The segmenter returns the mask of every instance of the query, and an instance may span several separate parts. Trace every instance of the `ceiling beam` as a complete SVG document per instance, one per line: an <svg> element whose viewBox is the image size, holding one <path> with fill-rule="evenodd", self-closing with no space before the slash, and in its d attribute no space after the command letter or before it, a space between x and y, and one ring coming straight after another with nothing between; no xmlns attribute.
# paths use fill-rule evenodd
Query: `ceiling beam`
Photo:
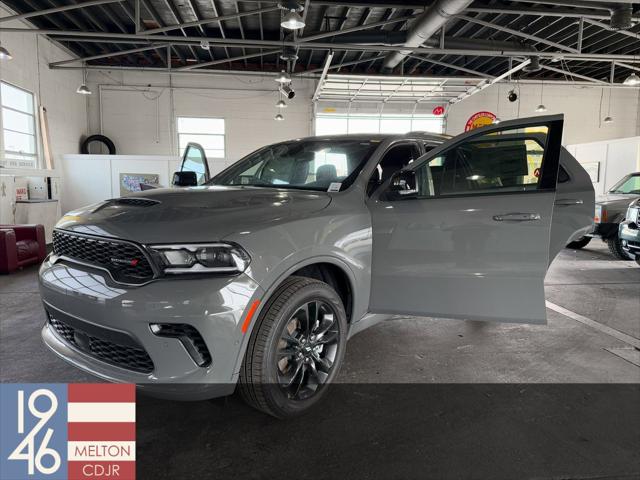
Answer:
<svg viewBox="0 0 640 480"><path fill-rule="evenodd" d="M512 35L520 37L551 46L567 52L578 53L578 50L543 38L506 27L498 25L465 15L459 15L456 17L466 21L476 23L483 26L508 33Z"/></svg>
<svg viewBox="0 0 640 480"><path fill-rule="evenodd" d="M259 9L223 15L200 20L175 24L153 29L145 30L144 34L149 34L160 33L183 28L194 27L215 23L219 23L221 21L234 19L246 16L270 12L279 10L279 7L266 7Z"/></svg>
<svg viewBox="0 0 640 480"><path fill-rule="evenodd" d="M621 29L613 29L610 25L606 24L587 18L583 20L595 26L597 26L605 30L617 33L617 34L624 35L638 39L640 39L640 34Z"/></svg>
<svg viewBox="0 0 640 480"><path fill-rule="evenodd" d="M260 57L279 53L282 49L276 49L258 53L247 54L234 57L224 58L181 67L173 70L178 72L187 71L220 64Z"/></svg>
<svg viewBox="0 0 640 480"><path fill-rule="evenodd" d="M80 62L86 62L99 59L107 58L124 55L128 55L133 53L137 53L144 52L150 50L158 49L169 46L169 44L154 44L154 45L142 47L126 50L111 52L106 53L92 56L54 62L49 64L50 67L63 65L71 63Z"/></svg>
<svg viewBox="0 0 640 480"><path fill-rule="evenodd" d="M490 80L486 80L483 83L473 87L466 92L449 101L450 105L451 104L457 103L494 84L504 79L510 77L514 73L520 70L529 64L532 60L528 59L518 65L509 69L502 74Z"/></svg>
<svg viewBox="0 0 640 480"><path fill-rule="evenodd" d="M37 10L30 12L2 17L0 17L0 23L15 20L22 20L38 16L47 15L81 8L125 1L126 0L92 0L81 3L61 6Z"/></svg>
<svg viewBox="0 0 640 480"><path fill-rule="evenodd" d="M215 37L184 36L186 37L127 34L61 30L0 27L0 32L8 34L12 33L74 37L78 39L85 38L102 38L105 43L114 40L141 40L190 46L199 44L204 40L212 44L236 47L256 48L273 47L298 47L302 49L341 50L380 52L397 51L397 46L348 44L327 42L315 42L279 41L244 39L223 39ZM528 50L516 51L506 51L494 49L483 50L479 49L441 48L416 47L405 49L415 53L441 55L465 55L495 57L515 56L530 56L532 52ZM567 52L561 54L566 60L589 60L599 62L624 61L630 63L640 63L640 59L637 55L621 54L599 54ZM558 52L548 51L537 51L535 55L544 58L554 58L558 56Z"/></svg>

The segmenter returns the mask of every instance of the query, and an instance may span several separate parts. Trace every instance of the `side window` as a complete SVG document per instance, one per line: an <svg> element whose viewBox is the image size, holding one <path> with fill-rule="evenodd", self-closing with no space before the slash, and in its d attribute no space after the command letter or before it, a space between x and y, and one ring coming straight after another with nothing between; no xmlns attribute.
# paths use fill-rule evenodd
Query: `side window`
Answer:
<svg viewBox="0 0 640 480"><path fill-rule="evenodd" d="M416 171L419 196L439 196L533 190L537 189L542 170L543 158L548 132L548 126L514 130L509 130L473 137L455 146L432 159Z"/></svg>
<svg viewBox="0 0 640 480"><path fill-rule="evenodd" d="M188 146L183 160L182 171L191 171L196 173L198 185L202 185L207 179L207 171L206 158L201 149L193 146Z"/></svg>
<svg viewBox="0 0 640 480"><path fill-rule="evenodd" d="M402 169L421 156L421 154L417 144L413 143L404 143L392 147L386 152L369 180L366 194L371 195L376 188L387 180L396 172Z"/></svg>

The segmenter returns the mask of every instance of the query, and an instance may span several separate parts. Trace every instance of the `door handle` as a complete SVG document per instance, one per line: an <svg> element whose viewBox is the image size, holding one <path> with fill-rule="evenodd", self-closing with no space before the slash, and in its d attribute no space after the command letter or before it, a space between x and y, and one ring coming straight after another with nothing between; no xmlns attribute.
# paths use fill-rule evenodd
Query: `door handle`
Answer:
<svg viewBox="0 0 640 480"><path fill-rule="evenodd" d="M584 203L582 199L559 199L555 201L555 205L562 206L581 205Z"/></svg>
<svg viewBox="0 0 640 480"><path fill-rule="evenodd" d="M497 215L493 216L493 220L496 221L516 222L535 221L540 220L541 218L540 214L536 213L509 213L507 214Z"/></svg>

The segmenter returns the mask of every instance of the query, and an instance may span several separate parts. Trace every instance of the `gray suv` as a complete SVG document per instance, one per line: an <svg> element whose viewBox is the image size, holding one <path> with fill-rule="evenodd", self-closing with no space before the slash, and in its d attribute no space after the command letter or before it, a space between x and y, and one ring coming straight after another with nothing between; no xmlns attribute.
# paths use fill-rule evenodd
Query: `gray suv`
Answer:
<svg viewBox="0 0 640 480"><path fill-rule="evenodd" d="M41 331L45 342L61 358L108 381L137 383L141 390L169 398L199 399L231 394L237 386L247 403L279 418L299 414L321 399L340 369L348 338L394 314L527 323L546 323L543 281L550 262L568 242L586 235L592 223L594 193L588 174L561 145L563 116L544 116L487 126L452 138L433 134L320 136L276 143L249 155L209 180L203 151L187 153L184 164L195 174L178 173L179 182L200 184L180 189L158 189L102 202L65 214L54 231L54 250L40 268L40 288L48 320Z"/></svg>

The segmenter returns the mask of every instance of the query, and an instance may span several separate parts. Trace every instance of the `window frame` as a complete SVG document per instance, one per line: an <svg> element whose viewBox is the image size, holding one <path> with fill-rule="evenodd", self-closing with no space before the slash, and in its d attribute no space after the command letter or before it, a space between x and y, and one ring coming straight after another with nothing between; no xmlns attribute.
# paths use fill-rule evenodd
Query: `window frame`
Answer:
<svg viewBox="0 0 640 480"><path fill-rule="evenodd" d="M33 171L41 169L41 144L39 118L39 106L35 92L29 90L12 83L5 80L0 80L0 144L3 161L5 162L4 169L9 170L20 170ZM30 95L31 99L33 113L26 112L4 105L3 106L1 88L3 84ZM19 134L33 136L34 140L35 153L31 154L7 149L4 137L4 130ZM4 124L3 114L4 109L24 115L31 116L33 121L33 134L18 131L7 128ZM22 159L31 158L35 161L33 167L19 166L10 166L6 164L7 160L7 154L24 157ZM11 160L20 162L21 158Z"/></svg>
<svg viewBox="0 0 640 480"><path fill-rule="evenodd" d="M526 190L512 190L504 191L498 188L494 191L461 193L434 196L422 195L404 198L389 198L387 194L388 188L392 181L393 177L376 189L370 198L376 201L390 202L399 201L432 200L484 196L533 194L557 191L559 171L562 166L560 160L562 147L561 141L564 119L564 115L549 115L508 121L463 133L445 142L426 153L409 167L403 170L416 172L420 168L434 159L468 141L478 136L502 131L535 127L548 127L548 131L545 144L539 183L536 189ZM558 150L557 158L548 158L551 150ZM555 176L549 169L548 160L552 162L551 167L556 166ZM535 135L535 131L530 134Z"/></svg>
<svg viewBox="0 0 640 480"><path fill-rule="evenodd" d="M191 140L187 142L184 148L181 148L180 137L182 135L197 135L223 137L223 156L221 157L206 155L207 150L203 145L202 148L207 159L213 159L221 161L226 161L227 157L227 137L226 132L227 122L225 117L217 117L198 115L175 115L175 126L178 155L182 156L184 152L190 143L198 143ZM179 118L192 119L222 120L224 125L223 134L213 133L180 132L179 128Z"/></svg>

